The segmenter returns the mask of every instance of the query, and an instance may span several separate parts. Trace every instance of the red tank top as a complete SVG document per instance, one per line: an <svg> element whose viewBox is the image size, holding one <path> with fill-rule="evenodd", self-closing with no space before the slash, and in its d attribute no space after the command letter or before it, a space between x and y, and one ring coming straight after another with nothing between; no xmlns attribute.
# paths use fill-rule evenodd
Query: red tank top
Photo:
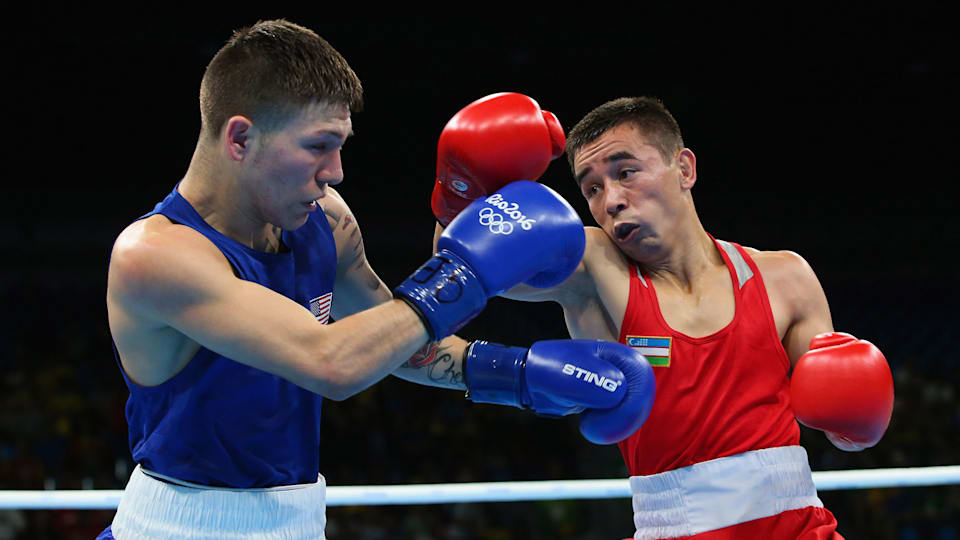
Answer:
<svg viewBox="0 0 960 540"><path fill-rule="evenodd" d="M799 428L789 402L789 360L778 335L764 284L756 264L738 244L714 240L729 271L734 286L735 316L728 325L710 336L695 338L671 329L663 318L652 283L635 266L631 270L629 299L618 341L635 348L647 357L654 369L656 384L656 397L650 416L641 428L618 445L631 475L649 475L751 450L799 444Z"/></svg>

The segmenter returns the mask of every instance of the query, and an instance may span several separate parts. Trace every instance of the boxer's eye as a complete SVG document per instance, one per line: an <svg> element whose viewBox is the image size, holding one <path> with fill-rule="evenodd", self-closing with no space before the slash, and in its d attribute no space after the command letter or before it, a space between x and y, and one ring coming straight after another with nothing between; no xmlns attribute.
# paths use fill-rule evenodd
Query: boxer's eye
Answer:
<svg viewBox="0 0 960 540"><path fill-rule="evenodd" d="M322 137L318 140L314 140L307 145L310 149L319 153L325 153L340 149L344 146L345 140L332 135Z"/></svg>

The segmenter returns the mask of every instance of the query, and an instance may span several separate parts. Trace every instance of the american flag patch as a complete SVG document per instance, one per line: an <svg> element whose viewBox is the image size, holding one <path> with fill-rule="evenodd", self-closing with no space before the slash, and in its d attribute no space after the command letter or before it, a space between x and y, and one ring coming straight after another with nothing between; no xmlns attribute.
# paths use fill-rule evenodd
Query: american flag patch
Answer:
<svg viewBox="0 0 960 540"><path fill-rule="evenodd" d="M671 351L672 337L663 337L631 336L626 336L626 344L639 352L647 359L651 366L670 367L670 355Z"/></svg>
<svg viewBox="0 0 960 540"><path fill-rule="evenodd" d="M313 299L309 303L311 312L320 324L327 324L329 319L330 309L332 298L332 292L328 292L328 293Z"/></svg>

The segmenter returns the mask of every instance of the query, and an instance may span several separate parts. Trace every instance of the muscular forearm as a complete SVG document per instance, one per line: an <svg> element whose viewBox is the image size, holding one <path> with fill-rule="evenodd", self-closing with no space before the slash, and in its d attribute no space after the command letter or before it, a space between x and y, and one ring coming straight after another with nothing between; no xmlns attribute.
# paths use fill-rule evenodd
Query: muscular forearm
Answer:
<svg viewBox="0 0 960 540"><path fill-rule="evenodd" d="M336 322L330 327L323 344L312 354L319 365L314 378L318 393L335 400L344 399L363 390L386 376L412 356L430 338L419 316L405 302L394 300Z"/></svg>
<svg viewBox="0 0 960 540"><path fill-rule="evenodd" d="M456 336L450 336L436 344L432 342L420 349L394 371L393 375L415 383L446 388L465 390L466 388L463 376L463 367L462 362L465 349L469 346L466 341Z"/></svg>

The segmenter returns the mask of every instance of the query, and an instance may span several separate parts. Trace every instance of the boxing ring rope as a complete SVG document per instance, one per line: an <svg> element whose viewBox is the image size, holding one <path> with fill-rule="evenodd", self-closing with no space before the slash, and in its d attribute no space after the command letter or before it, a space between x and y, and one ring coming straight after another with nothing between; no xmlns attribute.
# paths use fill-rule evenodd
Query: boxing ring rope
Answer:
<svg viewBox="0 0 960 540"><path fill-rule="evenodd" d="M631 494L628 479L603 479L599 480L573 480L405 485L336 486L327 488L327 506L374 505L394 505L547 500L580 499L629 498ZM813 472L813 479L819 491L833 490L927 486L960 484L960 465L948 466L830 471ZM123 490L0 490L0 509L117 509Z"/></svg>

